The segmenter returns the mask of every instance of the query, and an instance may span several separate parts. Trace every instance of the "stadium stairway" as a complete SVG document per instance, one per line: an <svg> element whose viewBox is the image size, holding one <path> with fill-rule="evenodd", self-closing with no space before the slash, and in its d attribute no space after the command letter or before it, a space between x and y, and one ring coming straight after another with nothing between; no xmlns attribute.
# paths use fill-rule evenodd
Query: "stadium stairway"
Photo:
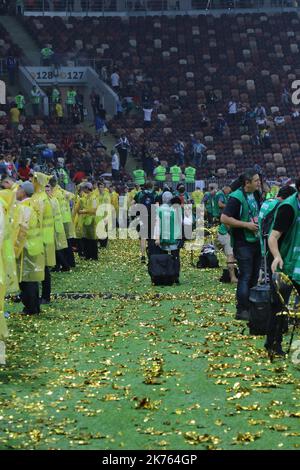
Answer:
<svg viewBox="0 0 300 470"><path fill-rule="evenodd" d="M11 36L15 44L22 48L24 61L28 65L40 65L40 49L27 32L24 28L22 24L16 18L12 16L0 16L0 22L3 26L8 32Z"/></svg>

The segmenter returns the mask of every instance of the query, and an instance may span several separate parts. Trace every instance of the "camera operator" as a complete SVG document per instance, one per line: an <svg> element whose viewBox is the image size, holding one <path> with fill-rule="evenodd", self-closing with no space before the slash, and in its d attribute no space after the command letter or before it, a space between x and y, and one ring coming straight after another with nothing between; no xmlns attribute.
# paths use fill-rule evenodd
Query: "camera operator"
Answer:
<svg viewBox="0 0 300 470"><path fill-rule="evenodd" d="M231 237L234 255L237 261L239 271L239 275L237 287L237 306L236 319L249 321L249 292L250 288L256 285L258 280L261 261L260 245L258 233L258 217L260 206L260 194L261 182L259 174L253 169L248 169L240 178L240 186L229 195L229 200L225 207L221 216L221 222L231 228Z"/></svg>

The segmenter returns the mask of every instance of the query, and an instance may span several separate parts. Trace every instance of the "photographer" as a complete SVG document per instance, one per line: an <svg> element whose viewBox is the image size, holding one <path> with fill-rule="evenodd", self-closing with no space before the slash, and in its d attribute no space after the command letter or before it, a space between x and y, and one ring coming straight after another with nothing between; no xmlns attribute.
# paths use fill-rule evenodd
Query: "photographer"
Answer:
<svg viewBox="0 0 300 470"><path fill-rule="evenodd" d="M260 206L260 195L259 190L261 186L260 177L256 170L250 169L245 172L240 179L240 187L231 193L227 204L221 216L221 222L230 227L234 255L237 261L239 270L239 275L237 287L237 306L236 319L249 321L249 292L250 288L256 285L258 280L261 260L260 244L258 233L258 217Z"/></svg>

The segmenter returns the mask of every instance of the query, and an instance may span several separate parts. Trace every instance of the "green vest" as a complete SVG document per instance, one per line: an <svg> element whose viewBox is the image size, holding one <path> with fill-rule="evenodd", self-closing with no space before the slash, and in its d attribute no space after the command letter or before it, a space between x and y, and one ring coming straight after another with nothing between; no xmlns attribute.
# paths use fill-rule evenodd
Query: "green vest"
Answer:
<svg viewBox="0 0 300 470"><path fill-rule="evenodd" d="M189 167L185 168L185 182L188 183L194 183L195 179L196 169L193 167Z"/></svg>
<svg viewBox="0 0 300 470"><path fill-rule="evenodd" d="M178 182L180 181L181 169L179 166L175 165L170 168L170 170L171 178L172 182Z"/></svg>
<svg viewBox="0 0 300 470"><path fill-rule="evenodd" d="M159 165L156 169L155 179L156 181L160 181L164 182L166 179L166 168L161 165Z"/></svg>
<svg viewBox="0 0 300 470"><path fill-rule="evenodd" d="M41 50L41 54L43 58L43 59L47 59L53 55L53 53L52 49L51 49L47 47Z"/></svg>
<svg viewBox="0 0 300 470"><path fill-rule="evenodd" d="M76 91L69 91L67 92L67 96L66 103L69 105L75 105L76 103L76 95L77 95Z"/></svg>
<svg viewBox="0 0 300 470"><path fill-rule="evenodd" d="M241 204L240 220L244 222L250 222L254 218L258 218L259 210L258 206L253 194L251 200L247 199L241 189L237 189L237 190L231 193L228 197L233 197L239 200ZM250 243L254 243L258 241L259 237L258 233L255 233L247 229L243 229L246 241Z"/></svg>
<svg viewBox="0 0 300 470"><path fill-rule="evenodd" d="M133 171L134 179L135 184L140 185L140 186L145 184L145 174L144 170L140 169Z"/></svg>
<svg viewBox="0 0 300 470"><path fill-rule="evenodd" d="M159 207L158 211L160 227L160 245L173 245L177 243L180 236L180 230L179 223L176 223L176 215L175 210L171 207L167 205L163 204L163 205Z"/></svg>
<svg viewBox="0 0 300 470"><path fill-rule="evenodd" d="M262 205L259 214L258 219L259 231L261 250L262 256L266 255L265 254L264 247L264 242L262 234L262 227L263 221L267 216L276 206L280 204L280 201L276 199L267 199ZM272 227L272 226L271 225L269 232L270 234ZM274 217L273 220L274 222Z"/></svg>
<svg viewBox="0 0 300 470"><path fill-rule="evenodd" d="M15 97L15 101L18 109L22 110L24 108L25 104L25 99L23 95L18 95L16 96Z"/></svg>
<svg viewBox="0 0 300 470"><path fill-rule="evenodd" d="M229 233L229 230L224 223L221 223L218 228L218 233L221 235L225 235Z"/></svg>
<svg viewBox="0 0 300 470"><path fill-rule="evenodd" d="M226 204L228 200L228 195L224 195L226 194L221 190L217 192L214 199L215 205L215 213L217 214L216 217L220 217L222 211L218 204L220 200L226 205Z"/></svg>
<svg viewBox="0 0 300 470"><path fill-rule="evenodd" d="M41 98L40 94L35 94L37 93L32 90L31 93L31 100L32 104L40 104L40 98Z"/></svg>
<svg viewBox="0 0 300 470"><path fill-rule="evenodd" d="M293 224L285 236L280 248L280 253L284 263L283 266L283 272L290 277L290 278L300 284L300 202L298 198L298 192L288 198L280 204L280 208L283 205L290 205L293 210L295 215ZM275 218L278 210L277 208Z"/></svg>
<svg viewBox="0 0 300 470"><path fill-rule="evenodd" d="M57 91L56 87L54 90L53 88L52 95L52 101L53 103L57 103L58 102L60 97L60 93L58 89Z"/></svg>

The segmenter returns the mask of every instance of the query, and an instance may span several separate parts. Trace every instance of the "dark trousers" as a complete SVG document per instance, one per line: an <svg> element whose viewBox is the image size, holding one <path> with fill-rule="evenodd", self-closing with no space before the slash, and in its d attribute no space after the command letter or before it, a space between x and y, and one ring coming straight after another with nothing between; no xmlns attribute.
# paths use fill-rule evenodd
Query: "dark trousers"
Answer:
<svg viewBox="0 0 300 470"><path fill-rule="evenodd" d="M248 243L247 245L235 246L234 249L234 255L237 261L239 273L236 296L237 300L237 311L240 312L244 310L249 310L249 294L250 288L257 285L261 263L261 251L259 241L254 243Z"/></svg>
<svg viewBox="0 0 300 470"><path fill-rule="evenodd" d="M97 240L93 240L85 238L82 239L83 245L83 250L85 259L90 260L88 259L98 260L98 247Z"/></svg>
<svg viewBox="0 0 300 470"><path fill-rule="evenodd" d="M118 152L119 152L120 160L120 166L123 168L125 168L127 160L127 152L128 154L127 150L121 149L119 149Z"/></svg>
<svg viewBox="0 0 300 470"><path fill-rule="evenodd" d="M69 266L71 267L75 267L76 266L74 254L72 247L73 241L73 239L67 239L68 246L65 250L64 248L65 257Z"/></svg>
<svg viewBox="0 0 300 470"><path fill-rule="evenodd" d="M21 291L20 297L23 304L25 308L24 307L24 312L30 314L36 314L40 313L39 290L39 286L38 282L21 282L19 286Z"/></svg>
<svg viewBox="0 0 300 470"><path fill-rule="evenodd" d="M84 244L83 239L77 238L79 239L75 239L75 245L77 248L78 255L81 257L84 257Z"/></svg>
<svg viewBox="0 0 300 470"><path fill-rule="evenodd" d="M70 266L67 259L65 251L67 249L63 249L61 250L57 250L56 253L56 268L61 268L65 270L69 268L70 268Z"/></svg>
<svg viewBox="0 0 300 470"><path fill-rule="evenodd" d="M48 266L46 266L45 269L45 278L43 282L42 283L42 299L44 299L48 301L50 301L51 289L51 277L50 270Z"/></svg>
<svg viewBox="0 0 300 470"><path fill-rule="evenodd" d="M39 113L39 104L32 104L33 115L34 117L38 117Z"/></svg>

